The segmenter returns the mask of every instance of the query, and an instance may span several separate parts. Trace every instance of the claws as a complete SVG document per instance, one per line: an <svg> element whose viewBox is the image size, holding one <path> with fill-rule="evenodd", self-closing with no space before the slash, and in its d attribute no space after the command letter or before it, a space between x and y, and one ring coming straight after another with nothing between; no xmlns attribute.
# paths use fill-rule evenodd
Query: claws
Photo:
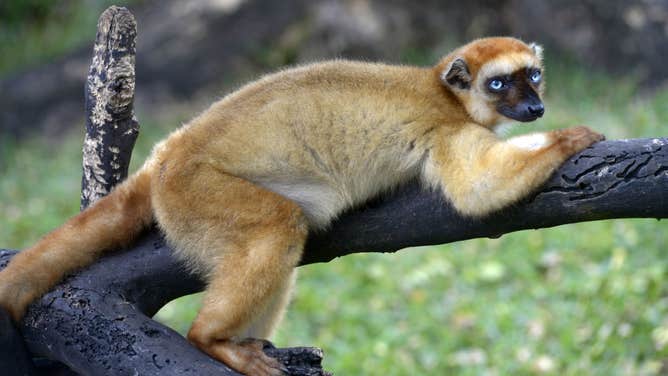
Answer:
<svg viewBox="0 0 668 376"><path fill-rule="evenodd" d="M247 338L239 341L233 340L219 340L212 343L208 341L199 341L191 339L198 347L213 357L223 362L237 371L249 376L282 376L289 375L290 370L276 359L265 354L263 348L274 348L273 344L266 340L251 338Z"/></svg>

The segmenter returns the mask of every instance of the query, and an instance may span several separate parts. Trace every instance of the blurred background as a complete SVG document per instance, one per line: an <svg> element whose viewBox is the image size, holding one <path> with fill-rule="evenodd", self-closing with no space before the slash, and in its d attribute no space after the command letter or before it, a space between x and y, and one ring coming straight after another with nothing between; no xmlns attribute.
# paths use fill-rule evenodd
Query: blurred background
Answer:
<svg viewBox="0 0 668 376"><path fill-rule="evenodd" d="M22 249L78 211L83 120L83 89L99 14L110 4L127 5L138 19L136 110L142 128L133 159L133 170L143 161L151 145L214 101L245 82L284 66L338 57L421 65L432 64L454 47L480 36L511 35L546 46L547 114L538 122L517 127L516 133L585 124L613 138L668 136L668 0L576 0L425 1L371 0L202 0L198 1L4 0L0 4L0 247ZM280 346L315 345L325 349L325 367L340 375L584 375L654 375L668 372L668 238L666 222L648 219L593 222L505 235L498 239L482 239L384 254L351 255L326 264L303 266L293 304L274 341ZM184 334L197 310L199 298L196 294L169 304L156 317Z"/></svg>

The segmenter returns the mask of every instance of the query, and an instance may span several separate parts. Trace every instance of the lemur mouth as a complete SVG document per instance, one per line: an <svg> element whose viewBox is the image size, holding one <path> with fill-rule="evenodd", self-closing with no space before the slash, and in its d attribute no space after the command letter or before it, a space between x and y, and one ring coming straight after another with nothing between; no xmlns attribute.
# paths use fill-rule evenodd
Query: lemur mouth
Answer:
<svg viewBox="0 0 668 376"><path fill-rule="evenodd" d="M544 107L542 103L538 104L530 105L522 105L514 107L500 106L496 109L500 114L510 119L522 122L530 122L534 121L543 116L545 111Z"/></svg>

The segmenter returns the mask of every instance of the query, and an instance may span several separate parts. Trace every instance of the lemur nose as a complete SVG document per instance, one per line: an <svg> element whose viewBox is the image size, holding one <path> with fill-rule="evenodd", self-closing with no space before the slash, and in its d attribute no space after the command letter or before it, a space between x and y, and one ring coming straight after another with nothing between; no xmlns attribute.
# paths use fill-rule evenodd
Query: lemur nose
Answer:
<svg viewBox="0 0 668 376"><path fill-rule="evenodd" d="M528 111L533 115L539 117L541 117L544 113L545 111L544 106L541 102L540 104L532 105L531 104L528 108Z"/></svg>

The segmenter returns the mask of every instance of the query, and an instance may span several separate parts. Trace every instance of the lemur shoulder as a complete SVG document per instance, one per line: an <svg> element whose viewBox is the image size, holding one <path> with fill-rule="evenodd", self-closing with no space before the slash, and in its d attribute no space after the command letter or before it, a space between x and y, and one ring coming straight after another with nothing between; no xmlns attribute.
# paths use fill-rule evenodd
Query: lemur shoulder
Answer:
<svg viewBox="0 0 668 376"><path fill-rule="evenodd" d="M246 375L281 375L283 366L262 352L262 342L253 338L267 338L283 315L308 231L326 227L339 213L417 176L429 187L440 189L449 202L464 216L482 216L514 203L541 185L565 159L603 137L583 126L501 140L494 131L499 124L511 120L529 122L544 115L541 47L511 38L487 38L474 41L451 52L433 67L396 66L340 60L303 66L271 74L228 95L158 144L144 166L108 195L40 240L37 244L17 254L0 275L0 304L19 321L30 303L71 272L93 262L104 251L127 244L155 220L178 255L208 280L202 307L187 337L202 350Z"/></svg>

